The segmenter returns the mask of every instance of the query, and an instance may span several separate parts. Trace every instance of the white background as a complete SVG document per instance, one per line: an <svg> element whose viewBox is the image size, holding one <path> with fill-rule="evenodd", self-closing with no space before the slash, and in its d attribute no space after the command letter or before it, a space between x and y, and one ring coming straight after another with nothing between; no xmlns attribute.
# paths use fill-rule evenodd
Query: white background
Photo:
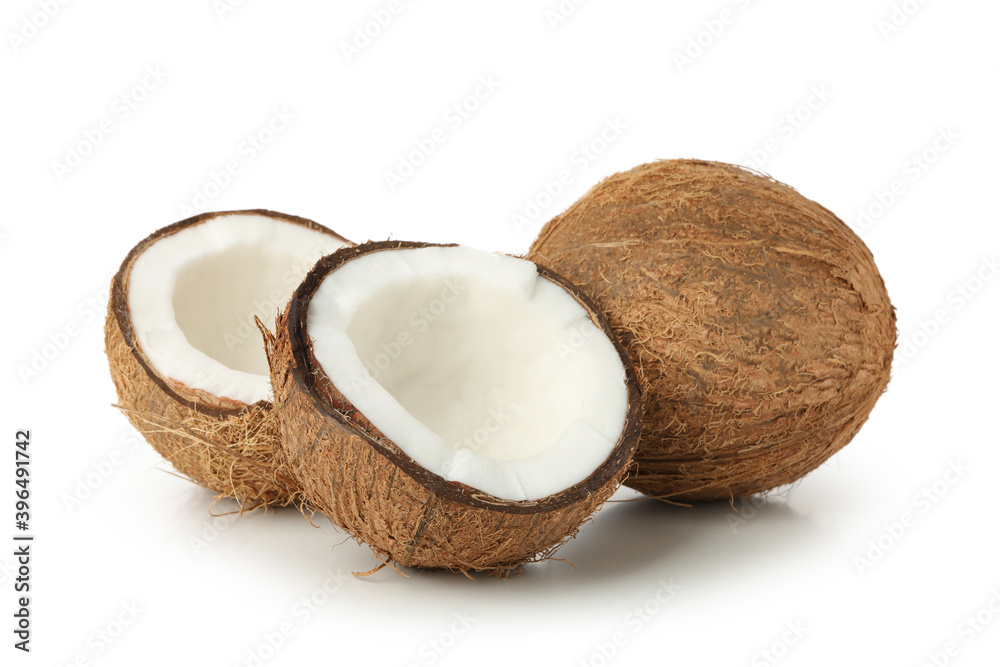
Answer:
<svg viewBox="0 0 1000 667"><path fill-rule="evenodd" d="M846 665L994 664L1000 652L1000 533L996 516L998 321L997 130L1000 6L987 1L924 2L892 0L659 2L592 0L556 21L558 2L402 2L386 27L349 58L344 48L389 1L346 3L189 0L157 4L107 0L61 3L6 0L0 18L1 248L4 358L0 536L13 534L13 439L19 427L33 432L33 653L12 650L12 547L1 550L3 664L200 665L315 664L429 665L512 664ZM387 238L462 242L492 250L524 252L540 227L604 176L650 159L695 156L757 166L838 213L871 247L898 312L900 336L892 382L859 435L842 453L793 488L757 502L678 508L647 501L607 505L559 555L576 565L547 561L506 580L384 570L363 580L350 576L375 564L368 551L320 519L315 529L292 510L213 520L210 494L171 474L116 410L101 339L107 284L129 248L152 230L201 210L265 207L313 218L356 241ZM395 188L385 178L438 128L445 141ZM570 184L550 198L545 186L566 170ZM464 119L452 107L480 95ZM230 161L239 169L229 180L219 174Z"/></svg>

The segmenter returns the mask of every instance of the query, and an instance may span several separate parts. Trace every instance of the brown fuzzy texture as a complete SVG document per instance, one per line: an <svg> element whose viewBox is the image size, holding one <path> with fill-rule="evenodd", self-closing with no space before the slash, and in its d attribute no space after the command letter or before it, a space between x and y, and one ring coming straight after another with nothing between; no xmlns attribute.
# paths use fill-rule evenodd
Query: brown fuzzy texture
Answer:
<svg viewBox="0 0 1000 667"><path fill-rule="evenodd" d="M420 467L364 417L335 388L313 356L306 329L309 300L323 278L343 263L369 252L427 245L382 241L344 249L318 263L277 321L277 336L269 348L276 411L279 417L283 446L305 500L384 559L407 567L434 568L461 572L486 571L503 575L525 563L549 558L619 486L625 474L638 437L639 396L637 382L623 348L615 344L626 366L629 389L629 411L624 433L606 462L586 480L556 495L533 501L506 501L461 484L452 483ZM595 323L610 335L608 324L584 296L572 292L590 312ZM575 289L545 269L539 268L540 274L571 290Z"/></svg>
<svg viewBox="0 0 1000 667"><path fill-rule="evenodd" d="M865 244L834 214L784 184L732 165L690 159L649 163L606 179L545 226L532 247L528 258L557 270L590 294L602 308L635 361L643 390L643 430L635 460L639 470L626 484L651 496L678 501L732 499L791 483L820 465L855 436L888 383L896 333L894 310L872 256Z"/></svg>
<svg viewBox="0 0 1000 667"><path fill-rule="evenodd" d="M342 240L338 235L311 221L270 211L249 210L203 214L163 228L141 241L129 254L112 282L105 328L105 346L111 374L119 399L117 406L157 452L172 464L179 473L222 496L236 499L243 510L261 506L284 505L300 502L300 495L282 454L276 419L270 402L262 401L250 405L190 388L177 381L159 374L146 359L135 338L128 307L128 281L132 264L144 250L160 239L219 215L233 213L265 215L326 232Z"/></svg>

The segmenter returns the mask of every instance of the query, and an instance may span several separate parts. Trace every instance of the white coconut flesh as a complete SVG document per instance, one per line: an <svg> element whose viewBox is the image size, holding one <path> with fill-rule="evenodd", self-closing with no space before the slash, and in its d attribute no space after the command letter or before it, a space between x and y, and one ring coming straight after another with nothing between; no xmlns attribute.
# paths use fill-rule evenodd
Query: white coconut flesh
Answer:
<svg viewBox="0 0 1000 667"><path fill-rule="evenodd" d="M136 339L147 360L162 376L212 395L251 404L271 397L267 361L260 333L254 322L255 315L273 330L274 318L317 259L346 245L336 237L283 220L255 214L234 214L215 217L162 238L151 245L133 262L128 281L128 304Z"/></svg>
<svg viewBox="0 0 1000 667"><path fill-rule="evenodd" d="M306 328L316 360L342 395L379 430L424 469L506 500L534 500L558 493L586 479L608 458L621 436L626 421L627 395L625 367L614 345L569 292L538 274L532 262L458 246L386 250L362 255L343 264L325 277L310 301Z"/></svg>

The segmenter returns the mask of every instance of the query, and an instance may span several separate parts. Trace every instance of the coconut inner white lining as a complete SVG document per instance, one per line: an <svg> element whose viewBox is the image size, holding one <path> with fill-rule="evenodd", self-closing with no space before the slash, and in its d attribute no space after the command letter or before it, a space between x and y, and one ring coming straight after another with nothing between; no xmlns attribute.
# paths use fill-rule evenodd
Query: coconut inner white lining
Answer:
<svg viewBox="0 0 1000 667"><path fill-rule="evenodd" d="M337 238L296 224L261 215L234 214L216 217L156 241L134 261L129 277L128 302L136 338L147 359L162 375L213 395L251 404L271 397L267 363L260 334L254 323L255 314L272 329L276 312L283 308L299 283L317 259L345 245Z"/></svg>
<svg viewBox="0 0 1000 667"><path fill-rule="evenodd" d="M509 500L538 499L562 491L587 478L608 457L621 435L628 405L624 366L612 343L568 291L539 276L532 262L461 247L435 247L376 252L351 260L327 276L313 296L308 312L307 331L316 358L337 388L372 423L421 466L445 478Z"/></svg>

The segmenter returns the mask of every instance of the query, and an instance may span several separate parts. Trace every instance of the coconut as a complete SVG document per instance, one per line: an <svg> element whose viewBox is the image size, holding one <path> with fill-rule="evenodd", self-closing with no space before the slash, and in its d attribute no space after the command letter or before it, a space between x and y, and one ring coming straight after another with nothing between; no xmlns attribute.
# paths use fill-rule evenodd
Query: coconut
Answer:
<svg viewBox="0 0 1000 667"><path fill-rule="evenodd" d="M269 352L282 447L305 499L358 540L368 544L381 560L409 567L505 573L523 563L549 558L618 487L636 446L639 426L639 386L626 354L593 304L563 278L526 260L462 247L377 241L341 250L317 263L281 314Z"/></svg>
<svg viewBox="0 0 1000 667"><path fill-rule="evenodd" d="M268 366L256 320L272 328L276 314L317 259L350 243L335 233L311 220L264 210L205 213L159 229L132 249L112 281L105 330L106 352L119 401L117 406L148 441L179 473L223 496L235 498L243 508L294 502L297 489L284 466L271 404Z"/></svg>
<svg viewBox="0 0 1000 667"><path fill-rule="evenodd" d="M585 290L603 310L635 361L643 392L643 426L636 457L637 471L626 484L646 494L675 501L733 499L791 483L818 466L854 438L888 383L895 338L895 313L869 248L832 212L773 179L733 165L693 160L669 160L642 165L604 180L568 209L547 223L532 246L529 258L556 270Z"/></svg>

